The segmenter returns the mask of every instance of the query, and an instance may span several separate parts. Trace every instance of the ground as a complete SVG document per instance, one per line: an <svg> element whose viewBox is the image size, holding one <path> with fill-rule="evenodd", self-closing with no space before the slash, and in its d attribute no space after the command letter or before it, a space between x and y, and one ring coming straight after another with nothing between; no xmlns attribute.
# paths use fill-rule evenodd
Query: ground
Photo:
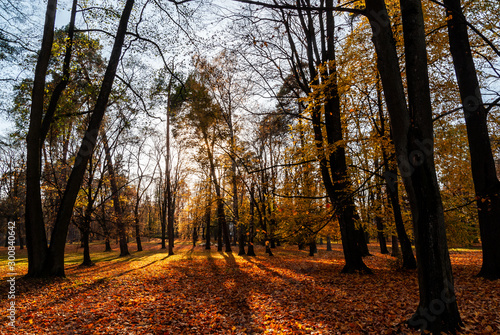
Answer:
<svg viewBox="0 0 500 335"><path fill-rule="evenodd" d="M104 245L92 245L92 257L96 265L89 268L80 267L82 250L77 244L67 246L66 279L26 280L21 277L27 272L26 251L16 250L17 268L15 307L16 311L15 329L8 326L8 271L6 259L7 248L0 248L0 301L1 315L0 334L287 334L419 334L408 329L405 323L412 315L418 304L418 288L416 271L400 271L397 259L379 253L376 245L369 245L372 256L365 258L366 264L374 271L373 275L340 275L343 264L341 245L334 245L334 251L326 253L324 245L319 247L319 253L313 257L308 257L308 251L299 251L296 246L279 247L273 251L274 257L266 256L263 247L256 247L257 258L218 252L213 248L209 253L200 245L194 248L187 242L177 242L175 250L176 255L169 257L156 241L145 243L145 251L132 253L129 257L119 258L116 245L113 252L103 253ZM463 334L500 334L500 281L490 281L475 277L480 268L481 252L476 249L453 249L451 253L458 303L465 326ZM135 251L135 244L129 244L130 251Z"/></svg>

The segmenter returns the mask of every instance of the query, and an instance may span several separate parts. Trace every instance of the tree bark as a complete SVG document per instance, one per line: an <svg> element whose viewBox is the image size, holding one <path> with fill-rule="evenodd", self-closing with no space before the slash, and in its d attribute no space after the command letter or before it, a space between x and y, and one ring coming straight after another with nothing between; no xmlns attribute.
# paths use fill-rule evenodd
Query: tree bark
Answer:
<svg viewBox="0 0 500 335"><path fill-rule="evenodd" d="M100 224L103 230L103 231L105 238L105 252L111 252L112 250L110 242L110 233L108 227L107 229L106 220L106 213L105 206L101 206L102 221L100 221ZM101 201L104 202L104 200L101 196Z"/></svg>
<svg viewBox="0 0 500 335"><path fill-rule="evenodd" d="M401 246L403 261L402 267L406 269L417 269L417 264L413 252L412 245L405 228L400 205L399 200L398 179L397 170L396 168L392 169L389 168L389 160L384 156L384 167L385 171L384 174L386 181L386 187L393 212L398 240L399 240ZM394 158L394 165L397 164Z"/></svg>
<svg viewBox="0 0 500 335"><path fill-rule="evenodd" d="M168 186L167 199L167 208L168 216L167 220L168 242L168 255L174 255L173 249L174 245L174 241L175 237L174 232L174 220L175 210L174 206L175 206L170 186L169 188ZM170 178L168 178L168 182L170 183Z"/></svg>
<svg viewBox="0 0 500 335"><path fill-rule="evenodd" d="M91 266L95 264L91 261L90 252L89 240L90 232L90 225L89 218L85 217L84 219L83 226L81 231L82 235L82 242L84 251L83 254L83 261L81 265L84 266Z"/></svg>
<svg viewBox="0 0 500 335"><path fill-rule="evenodd" d="M136 209L134 212L135 219L134 217L135 223L135 234L137 247L137 251L143 251L140 233L140 222L138 213L138 209L136 207Z"/></svg>
<svg viewBox="0 0 500 335"><path fill-rule="evenodd" d="M377 237L379 242L380 250L382 254L388 254L387 244L386 240L385 233L384 234L385 229L381 212L382 210L382 189L377 179L376 183L375 194L372 198L375 198L376 211L375 216L375 220L377 231ZM379 161L375 159L375 169L378 170L379 166Z"/></svg>
<svg viewBox="0 0 500 335"><path fill-rule="evenodd" d="M46 76L50 58L54 35L54 29L57 4L57 0L48 0L47 5L42 43L35 71L32 94L32 99L29 128L27 136L26 186L26 205L25 220L28 256L28 270L27 277L37 277L41 276L44 270L44 264L48 255L47 240L44 223L41 194L41 187L40 183L41 177L41 128L44 109L45 88Z"/></svg>
<svg viewBox="0 0 500 335"><path fill-rule="evenodd" d="M382 254L388 254L389 252L387 248L386 238L384 232L384 226L382 221L382 217L378 214L375 218L377 229L377 235L379 242L380 250Z"/></svg>
<svg viewBox="0 0 500 335"><path fill-rule="evenodd" d="M313 257L316 252L317 254L317 247L316 242L314 239L313 241L309 243L309 256Z"/></svg>
<svg viewBox="0 0 500 335"><path fill-rule="evenodd" d="M168 210L166 193L162 188L160 185L159 196L160 205L161 237L161 249L166 249L166 241L167 221L167 210Z"/></svg>
<svg viewBox="0 0 500 335"><path fill-rule="evenodd" d="M427 69L427 60L422 10L420 0L401 0L409 101L409 110L407 107L400 72L398 57L384 0L366 0L366 12L372 28L375 47L378 59L378 65L389 113L400 170L410 201L414 226L420 296L419 309L409 321L409 326L437 334L443 331L454 332L460 328L461 322L453 286L453 279L447 245L442 204L433 159L433 142L432 111Z"/></svg>
<svg viewBox="0 0 500 335"><path fill-rule="evenodd" d="M444 0L446 11L450 49L457 79L464 112L471 159L471 168L476 197L479 224L483 255L483 263L478 276L490 279L500 279L500 225L499 221L500 213L500 182L497 176L495 164L488 132L487 117L488 111L484 106L477 75L470 46L465 18L462 11L460 0Z"/></svg>
<svg viewBox="0 0 500 335"><path fill-rule="evenodd" d="M112 250L110 242L110 240L109 236L106 236L105 239L105 252L111 252Z"/></svg>
<svg viewBox="0 0 500 335"><path fill-rule="evenodd" d="M174 197L172 193L171 173L172 173L171 168L170 145L170 93L170 89L171 85L169 85L168 92L167 124L166 133L166 148L167 152L166 157L166 192L167 212L167 216L168 246L168 255L173 255L174 239L174 224L175 204Z"/></svg>
<svg viewBox="0 0 500 335"><path fill-rule="evenodd" d="M256 256L254 249L254 224L255 198L255 194L254 185L252 184L250 188L250 208L249 212L250 216L249 221L250 219L249 226L249 240L247 252L247 256Z"/></svg>
<svg viewBox="0 0 500 335"><path fill-rule="evenodd" d="M396 235L392 235L391 238L391 256L394 257L399 257L400 255L399 243L398 239Z"/></svg>
<svg viewBox="0 0 500 335"><path fill-rule="evenodd" d="M206 235L206 239L205 248L206 250L210 250L210 240L211 228L210 230L211 222L211 214L212 206L211 201L212 203L211 190L211 184L208 185L208 190L207 195L208 193L207 199L207 203L205 211L205 215L206 231L205 229Z"/></svg>

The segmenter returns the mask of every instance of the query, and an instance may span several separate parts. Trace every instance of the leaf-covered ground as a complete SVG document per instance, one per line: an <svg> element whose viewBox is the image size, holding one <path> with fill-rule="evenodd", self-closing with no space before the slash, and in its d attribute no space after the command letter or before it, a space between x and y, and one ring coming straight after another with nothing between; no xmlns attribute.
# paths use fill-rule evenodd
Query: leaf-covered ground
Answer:
<svg viewBox="0 0 500 335"><path fill-rule="evenodd" d="M375 245L369 247L373 255L364 259L375 275L340 275L343 263L341 247L336 245L333 252L327 252L320 246L319 254L311 259L306 251L298 251L296 246L280 247L274 250L275 256L270 258L257 246L257 258L204 250L202 246L192 247L187 243L177 243L174 256L169 256L155 243L146 243L144 252L133 252L131 257L117 258L117 252L102 253L103 245L93 245L95 266L88 268L79 267L81 250L76 245L68 246L66 278L53 280L25 280L19 276L26 272L25 252L18 252L16 291L16 329L7 326L7 294L5 248L0 248L1 334L301 334L418 334L407 328L405 322L416 309L418 302L418 285L415 271L400 271L396 259L379 253ZM480 269L481 255L480 250L452 250L451 254L459 306L465 325L464 334L500 334L500 281L488 281L474 276Z"/></svg>

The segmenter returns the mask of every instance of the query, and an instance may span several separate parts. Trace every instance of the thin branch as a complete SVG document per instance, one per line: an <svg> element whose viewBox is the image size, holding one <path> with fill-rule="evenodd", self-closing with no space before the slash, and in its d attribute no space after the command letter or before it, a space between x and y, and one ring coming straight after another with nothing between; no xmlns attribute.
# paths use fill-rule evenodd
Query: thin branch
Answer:
<svg viewBox="0 0 500 335"><path fill-rule="evenodd" d="M364 15L364 10L359 9L347 8L339 6L330 8L323 6L309 6L305 7L301 6L300 9L311 11L329 11L331 10L341 12L346 12L355 14ZM233 1L247 4L261 6L265 8L276 9L280 9L299 10L299 7L295 5L285 4L276 4L265 3L260 1L244 0L233 0Z"/></svg>
<svg viewBox="0 0 500 335"><path fill-rule="evenodd" d="M278 167L290 167L294 166L301 165L313 162L317 162L316 158L312 160L309 160L295 163L281 164L276 165L256 170L250 171L247 173L251 174L260 172L264 171Z"/></svg>

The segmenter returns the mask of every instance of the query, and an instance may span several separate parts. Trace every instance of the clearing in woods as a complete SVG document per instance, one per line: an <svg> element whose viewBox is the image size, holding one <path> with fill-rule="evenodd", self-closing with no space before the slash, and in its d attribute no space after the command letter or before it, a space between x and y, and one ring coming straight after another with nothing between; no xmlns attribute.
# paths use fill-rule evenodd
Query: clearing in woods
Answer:
<svg viewBox="0 0 500 335"><path fill-rule="evenodd" d="M78 266L82 260L81 249L76 245L69 245L66 250L66 279L26 280L21 277L27 270L26 251L17 250L16 309L16 329L7 328L7 275L6 248L0 248L1 333L18 334L354 334L417 334L406 326L405 321L412 316L418 304L417 271L399 271L397 260L391 256L380 254L376 245L370 245L371 256L364 259L367 265L375 271L373 275L342 275L343 258L340 245L333 245L333 252L326 252L324 246L319 246L319 253L312 257L308 257L308 251L299 251L296 246L279 247L273 250L275 257L266 256L263 247L256 246L257 257L239 256L232 254L205 250L202 244L194 248L187 242L177 242L174 256L170 256L156 243L144 243L144 250L119 259L116 245L113 252L103 253L104 245L91 245L92 256L95 266L86 268ZM500 281L490 281L474 276L480 271L481 251L473 249L451 249L451 256L460 311L465 324L463 334L500 334ZM130 251L136 247L131 243Z"/></svg>

